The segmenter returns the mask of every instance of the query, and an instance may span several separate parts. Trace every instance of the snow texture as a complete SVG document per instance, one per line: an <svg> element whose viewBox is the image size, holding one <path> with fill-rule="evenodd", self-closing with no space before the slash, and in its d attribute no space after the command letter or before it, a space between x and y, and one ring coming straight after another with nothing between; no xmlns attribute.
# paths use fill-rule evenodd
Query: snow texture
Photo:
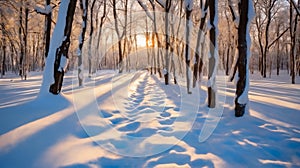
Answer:
<svg viewBox="0 0 300 168"><path fill-rule="evenodd" d="M166 1L162 0L156 0L159 4L165 8L166 6Z"/></svg>

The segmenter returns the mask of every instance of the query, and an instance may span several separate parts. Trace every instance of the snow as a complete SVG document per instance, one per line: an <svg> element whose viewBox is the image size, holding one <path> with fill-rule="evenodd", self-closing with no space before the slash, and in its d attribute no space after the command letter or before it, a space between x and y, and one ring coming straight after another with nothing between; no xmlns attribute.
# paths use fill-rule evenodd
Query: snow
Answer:
<svg viewBox="0 0 300 168"><path fill-rule="evenodd" d="M185 0L185 6L187 7L184 7L190 11L193 9L193 0Z"/></svg>
<svg viewBox="0 0 300 168"><path fill-rule="evenodd" d="M94 80L86 81L86 87L78 88L76 84L77 78L76 71L66 73L62 92L59 96L37 97L43 75L39 72L30 72L27 81L20 80L15 74L7 74L4 79L0 79L0 128L0 167L112 167L278 167L300 167L300 123L300 84L289 84L289 75L275 76L271 78L262 79L258 73L250 75L249 104L249 111L241 118L234 118L234 107L235 87L233 83L226 83L227 77L217 74L218 96L221 109L212 111L207 107L206 78L199 84L198 91L193 90L191 95L186 94L186 87L181 85L185 79L178 79L179 85L171 85L165 86L162 79L152 76L146 71L138 71L131 74L120 74L107 70L98 72ZM296 81L300 81L298 75Z"/></svg>
<svg viewBox="0 0 300 168"><path fill-rule="evenodd" d="M37 6L36 5L35 10L38 14L39 13L47 15L51 13L52 11L52 7L50 5L46 5L45 8L44 8Z"/></svg>
<svg viewBox="0 0 300 168"><path fill-rule="evenodd" d="M64 70L62 71L66 71L68 63L68 58L67 57L63 55L61 58L60 66L59 71Z"/></svg>
<svg viewBox="0 0 300 168"><path fill-rule="evenodd" d="M166 6L166 0L156 0L156 2L158 2L164 9Z"/></svg>

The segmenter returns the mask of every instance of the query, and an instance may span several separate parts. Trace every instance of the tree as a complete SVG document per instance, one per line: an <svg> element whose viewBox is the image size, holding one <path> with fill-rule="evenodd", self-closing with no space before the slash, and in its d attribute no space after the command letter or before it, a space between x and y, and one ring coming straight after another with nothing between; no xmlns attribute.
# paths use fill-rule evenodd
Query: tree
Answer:
<svg viewBox="0 0 300 168"><path fill-rule="evenodd" d="M296 5L294 1L292 0L290 0L290 30L291 44L290 61L290 67L291 83L294 84L295 84L295 66L296 68L295 62L297 51L297 45L298 41L297 36L297 26L298 22L299 10L297 9L300 9L300 3L298 0L298 8ZM294 15L294 8L296 12L295 19L293 19Z"/></svg>
<svg viewBox="0 0 300 168"><path fill-rule="evenodd" d="M83 82L83 76L84 78L83 71L83 66L82 49L84 43L85 35L85 34L87 26L86 27L87 23L88 3L88 0L80 0L80 8L82 11L82 28L81 33L79 38L78 59L78 74L79 86L82 86Z"/></svg>
<svg viewBox="0 0 300 168"><path fill-rule="evenodd" d="M272 21L274 17L278 10L276 7L276 4L277 0L267 0L263 1L259 0L256 0L255 4L254 2L256 13L257 13L255 21L256 26L258 33L258 38L260 50L261 57L260 62L260 66L261 74L265 79L266 77L266 73L267 65L266 60L267 62L267 57L269 50L269 39L270 41L269 33L269 29Z"/></svg>
<svg viewBox="0 0 300 168"><path fill-rule="evenodd" d="M191 94L190 87L190 79L191 81L190 72L190 62L191 56L190 45L190 33L192 24L191 15L193 7L193 0L185 0L185 4L186 18L186 29L185 36L186 34L185 55L186 71L187 89L187 93L190 94Z"/></svg>
<svg viewBox="0 0 300 168"><path fill-rule="evenodd" d="M126 37L127 18L127 14L128 0L125 0L124 9L125 7L124 12L125 18L124 25L125 25L123 29L122 33L120 32L118 20L119 20L118 15L117 9L117 5L116 0L112 0L113 10L113 14L115 26L115 28L118 38L118 43L119 61L119 73L122 73L123 71L123 54L125 50L126 42L126 40L124 40L124 45L123 43L124 49L122 49L122 42L124 37Z"/></svg>
<svg viewBox="0 0 300 168"><path fill-rule="evenodd" d="M48 55L50 44L51 31L52 11L56 6L56 5L52 7L50 4L51 0L46 0L45 6L44 8L36 7L35 6L35 11L40 14L45 15L45 21L44 38L45 48L44 55L43 59L47 57Z"/></svg>
<svg viewBox="0 0 300 168"><path fill-rule="evenodd" d="M218 55L217 50L218 52L217 38L217 34L218 30L217 26L218 14L217 10L218 6L218 1L216 0L210 0L208 5L209 7L209 15L210 13L209 23L211 27L209 31L209 40L210 38L209 52L208 75L208 107L213 108L216 106L216 77L218 60Z"/></svg>
<svg viewBox="0 0 300 168"><path fill-rule="evenodd" d="M170 72L169 65L169 51L170 43L169 26L169 12L172 4L171 0L166 0L165 5L162 6L164 6L165 18L165 48L166 46L165 51L165 65L164 72L165 84L168 85L169 83L169 70Z"/></svg>
<svg viewBox="0 0 300 168"><path fill-rule="evenodd" d="M51 40L49 52L46 60L46 64L43 76L42 86L41 87L39 96L44 96L48 94L48 90L51 93L56 95L60 93L63 81L64 73L66 69L68 62L68 51L70 44L70 39L71 31L76 4L76 0L62 0L60 6L57 21ZM50 89L49 87L50 84Z"/></svg>
<svg viewBox="0 0 300 168"><path fill-rule="evenodd" d="M198 76L200 76L202 71L203 61L203 52L204 40L203 40L205 35L204 34L204 27L207 14L208 2L210 0L205 0L205 2L203 5L203 0L200 0L201 16L201 18L198 32L197 39L196 47L195 51L195 62L193 68L194 66L193 73L193 87L197 86L196 85L197 79L198 81ZM200 46L202 49L201 48L202 55L200 52Z"/></svg>
<svg viewBox="0 0 300 168"><path fill-rule="evenodd" d="M251 40L249 31L250 29L250 24L252 19L254 15L252 0L241 0L238 6L239 6L239 14L240 16L238 30L238 47L237 45L238 53L238 60L237 64L238 70L238 80L236 88L235 109L235 115L236 117L240 117L244 115L246 106L248 101L249 79L249 68L250 54L250 50Z"/></svg>

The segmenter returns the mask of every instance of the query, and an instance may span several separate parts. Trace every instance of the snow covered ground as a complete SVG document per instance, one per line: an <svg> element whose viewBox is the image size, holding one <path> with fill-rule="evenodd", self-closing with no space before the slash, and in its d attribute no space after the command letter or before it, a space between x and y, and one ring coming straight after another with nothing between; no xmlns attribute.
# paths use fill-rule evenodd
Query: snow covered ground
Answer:
<svg viewBox="0 0 300 168"><path fill-rule="evenodd" d="M206 105L206 89L201 82L199 90L194 89L192 95L187 95L185 88L175 85L165 86L159 78L150 75L145 71L128 74L116 75L112 72L100 72L93 78L96 80L88 80L85 87L81 88L76 87L75 75L68 73L64 80L63 95L37 98L41 81L41 73L32 73L28 81L22 81L13 74L8 74L4 79L0 79L0 168L21 167L300 167L300 77L296 80L298 84L291 85L288 75L274 76L272 78L262 79L257 75L251 75L249 98L250 102L250 108L243 118L235 118L233 104L235 89L233 84L219 80L219 87L220 101L226 96L221 113L208 112ZM198 139L208 131L213 134L202 142Z"/></svg>

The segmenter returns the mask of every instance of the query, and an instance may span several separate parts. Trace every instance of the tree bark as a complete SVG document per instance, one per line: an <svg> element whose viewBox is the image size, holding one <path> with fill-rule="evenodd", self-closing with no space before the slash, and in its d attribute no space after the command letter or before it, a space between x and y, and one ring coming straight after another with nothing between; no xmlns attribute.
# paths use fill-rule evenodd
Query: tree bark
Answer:
<svg viewBox="0 0 300 168"><path fill-rule="evenodd" d="M251 43L247 43L247 38L250 38L249 32L250 26L248 25L251 20L250 16L249 15L249 1L252 1L250 0L241 0L239 4L240 22L239 21L238 34L238 55L239 53L238 62L238 74L239 78L237 82L236 92L235 105L235 115L236 117L240 117L244 115L247 102L248 102L249 72L249 62L248 58L250 58L249 52Z"/></svg>
<svg viewBox="0 0 300 168"><path fill-rule="evenodd" d="M187 89L187 93L189 94L193 93L190 90L190 64L191 50L189 45L190 43L190 26L192 25L191 16L192 11L193 1L188 1L187 0L185 9L186 13L186 34L185 51L185 61L186 73Z"/></svg>
<svg viewBox="0 0 300 168"><path fill-rule="evenodd" d="M291 83L294 84L295 84L295 60L298 46L296 46L297 44L297 30L298 14L296 14L294 22L293 21L293 12L294 12L293 8L293 4L291 2L290 4L290 30L291 44L290 61L290 67ZM300 2L299 5L298 3L299 7L300 7Z"/></svg>
<svg viewBox="0 0 300 168"><path fill-rule="evenodd" d="M169 49L170 45L169 28L169 12L172 2L171 0L166 0L165 13L165 48L166 46L165 51L165 66L164 71L165 85L168 85L169 83Z"/></svg>
<svg viewBox="0 0 300 168"><path fill-rule="evenodd" d="M20 75L22 80L23 78L24 70L23 65L24 51L23 40L22 29L24 29L23 26L23 1L21 0L20 3L21 3L19 9L19 31L18 29L20 44L20 48L19 65L19 77Z"/></svg>
<svg viewBox="0 0 300 168"><path fill-rule="evenodd" d="M200 67L199 67L202 62L203 62L202 57L203 57L200 52L200 47L203 48L200 46L204 45L202 41L203 41L204 35L204 27L207 14L208 2L208 0L205 1L205 5L203 7L202 0L200 2L201 11L202 10L203 10L204 16L201 16L201 19L198 32L197 39L196 47L195 51L195 62L193 68L193 89L196 85L196 83L198 79L198 76L200 76L201 70L199 72ZM202 69L202 64L201 67ZM202 50L201 51L202 53Z"/></svg>
<svg viewBox="0 0 300 168"><path fill-rule="evenodd" d="M84 76L83 69L84 71L83 66L82 48L83 46L85 37L87 21L88 5L88 0L80 0L80 8L82 12L82 25L81 32L79 40L79 44L78 63L78 76L79 86L82 86L83 84ZM91 14L92 16L92 13Z"/></svg>
<svg viewBox="0 0 300 168"><path fill-rule="evenodd" d="M218 51L217 46L217 40L216 33L217 25L215 25L215 20L217 16L217 3L219 3L215 0L210 0L209 3L210 20L209 20L211 27L209 31L210 43L209 49L210 51L209 61L208 70L208 107L211 108L215 108L216 104L216 86L215 82L216 70L217 69L216 65L217 59L216 61L217 54L216 52Z"/></svg>
<svg viewBox="0 0 300 168"><path fill-rule="evenodd" d="M47 57L46 64L43 76L43 80L39 96L42 97L48 95L48 91L55 95L59 94L61 91L65 70L68 63L68 51L70 44L70 39L71 33L74 14L76 6L76 0L63 0L60 5L60 9L59 9L57 22L54 30L53 35L51 40L49 53ZM51 83L54 81L53 85ZM53 78L50 77L53 75ZM50 84L50 88L48 88Z"/></svg>

